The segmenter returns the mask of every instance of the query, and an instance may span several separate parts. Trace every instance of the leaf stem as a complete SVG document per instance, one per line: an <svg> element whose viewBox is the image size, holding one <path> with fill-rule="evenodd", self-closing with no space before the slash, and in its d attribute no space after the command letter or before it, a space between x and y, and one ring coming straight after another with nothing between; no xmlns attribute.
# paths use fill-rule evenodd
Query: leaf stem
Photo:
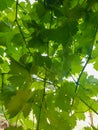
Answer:
<svg viewBox="0 0 98 130"><path fill-rule="evenodd" d="M4 80L4 73L1 73L2 79L2 81L1 92L3 92Z"/></svg>
<svg viewBox="0 0 98 130"><path fill-rule="evenodd" d="M82 102L90 109L95 113L98 115L98 112L94 109L85 101L80 97L79 98L81 101Z"/></svg>

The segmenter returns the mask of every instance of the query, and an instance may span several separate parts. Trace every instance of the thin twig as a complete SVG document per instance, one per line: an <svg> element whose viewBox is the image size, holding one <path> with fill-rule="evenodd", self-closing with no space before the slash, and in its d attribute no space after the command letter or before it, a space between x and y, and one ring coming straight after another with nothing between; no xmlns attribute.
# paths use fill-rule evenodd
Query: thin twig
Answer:
<svg viewBox="0 0 98 130"><path fill-rule="evenodd" d="M89 112L90 124L92 127L94 125L93 116L92 112L90 110Z"/></svg>
<svg viewBox="0 0 98 130"><path fill-rule="evenodd" d="M44 82L45 80L46 79L40 76L36 76L38 77L33 77L33 78L35 81ZM60 87L56 84L52 82L47 79L46 82L48 84L56 87L58 88Z"/></svg>
<svg viewBox="0 0 98 130"><path fill-rule="evenodd" d="M18 9L18 5L19 1L17 0L16 1L16 11L15 20L17 20Z"/></svg>
<svg viewBox="0 0 98 130"><path fill-rule="evenodd" d="M79 75L78 79L76 83L76 85L75 94L77 91L77 89L79 85L80 80L86 67L88 63L91 58L91 53L92 53L91 51L90 55L89 55L87 60L85 64L82 69L82 70Z"/></svg>
<svg viewBox="0 0 98 130"><path fill-rule="evenodd" d="M18 10L19 2L20 1L16 0L16 10L15 21L19 29L21 35L25 44L26 47L27 45L27 41L26 43L25 37L22 30L20 24L19 26L18 17ZM29 53L30 53L30 49L28 48Z"/></svg>
<svg viewBox="0 0 98 130"><path fill-rule="evenodd" d="M94 44L96 36L97 31L97 27L95 30L94 36L92 42L92 43L90 51L90 55L89 53L87 60L82 69L79 75L78 79L76 83L78 83L76 85L75 94L77 91L77 89L79 85L79 83L84 71L91 58Z"/></svg>

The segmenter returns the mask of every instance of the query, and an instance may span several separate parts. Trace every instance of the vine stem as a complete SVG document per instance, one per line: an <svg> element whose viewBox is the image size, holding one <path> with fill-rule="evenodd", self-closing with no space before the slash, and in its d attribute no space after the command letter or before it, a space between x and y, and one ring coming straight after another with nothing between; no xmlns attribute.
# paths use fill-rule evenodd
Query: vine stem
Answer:
<svg viewBox="0 0 98 130"><path fill-rule="evenodd" d="M39 130L41 117L42 109L44 100L45 94L46 82L46 75L45 73L44 86L43 93L41 101L41 104L39 109L39 113L38 117L36 130Z"/></svg>
<svg viewBox="0 0 98 130"><path fill-rule="evenodd" d="M96 36L97 30L98 32L97 28L96 26L94 36L92 42L91 49L90 50L90 54L89 54L87 59L81 71L77 80L76 81L72 75L72 78L76 85L75 92L75 97L74 95L73 100L71 106L73 106L75 98L77 93L78 87L80 83L80 80L86 67L90 60L92 56L93 48ZM98 113L91 107L82 99L80 97L80 100L94 112L98 115Z"/></svg>
<svg viewBox="0 0 98 130"><path fill-rule="evenodd" d="M45 78L43 79L44 83L43 96L42 94L41 104L39 109L39 113L38 118L36 130L40 130L40 123L42 110L44 100L45 94L45 90L47 82L47 69L45 69ZM52 19L53 18L52 15L52 11L50 11L51 18L50 19L50 25L49 29L51 29ZM47 42L47 46L46 50L48 57L49 55L49 42Z"/></svg>
<svg viewBox="0 0 98 130"><path fill-rule="evenodd" d="M16 0L16 10L15 21L18 27L20 32L26 46L26 41L21 28L18 21L18 16L17 18L18 14L18 10L19 0Z"/></svg>

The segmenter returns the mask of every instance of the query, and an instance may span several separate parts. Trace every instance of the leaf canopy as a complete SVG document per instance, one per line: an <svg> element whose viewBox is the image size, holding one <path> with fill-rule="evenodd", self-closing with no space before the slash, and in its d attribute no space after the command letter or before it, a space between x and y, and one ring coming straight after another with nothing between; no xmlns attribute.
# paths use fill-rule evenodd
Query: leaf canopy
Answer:
<svg viewBox="0 0 98 130"><path fill-rule="evenodd" d="M69 0L37 0L32 3L28 0L21 1L17 0L0 0L0 113L3 114L6 119L9 120L9 127L5 129L8 130L14 129L19 130L73 130L77 124L77 120L85 120L85 112L95 112L98 116L98 104L96 99L98 98L98 79L93 76L89 76L85 69L89 63L93 64L95 70L98 70L98 0ZM92 128L97 129L96 127L91 124L91 128L87 127L84 128L88 130Z"/></svg>

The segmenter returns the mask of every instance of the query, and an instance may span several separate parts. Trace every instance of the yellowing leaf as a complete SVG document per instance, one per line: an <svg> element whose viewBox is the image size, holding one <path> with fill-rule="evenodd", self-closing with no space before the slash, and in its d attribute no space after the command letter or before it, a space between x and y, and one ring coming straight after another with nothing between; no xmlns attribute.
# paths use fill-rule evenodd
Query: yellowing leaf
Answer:
<svg viewBox="0 0 98 130"><path fill-rule="evenodd" d="M28 90L19 90L16 95L12 97L9 103L8 103L6 107L7 107L8 111L8 112L10 115L10 117L14 117L15 116L21 111L25 104L28 100L30 97L30 91Z"/></svg>

